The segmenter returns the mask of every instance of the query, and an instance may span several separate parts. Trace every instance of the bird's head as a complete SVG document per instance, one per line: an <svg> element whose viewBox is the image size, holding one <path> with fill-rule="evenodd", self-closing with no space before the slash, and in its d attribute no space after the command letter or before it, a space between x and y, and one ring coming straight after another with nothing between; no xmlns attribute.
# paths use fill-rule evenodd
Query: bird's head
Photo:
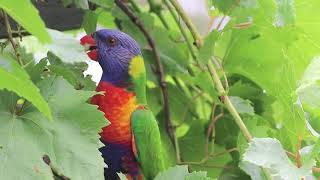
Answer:
<svg viewBox="0 0 320 180"><path fill-rule="evenodd" d="M93 60L98 61L103 71L103 75L101 80L108 81L115 84L120 83L127 81L128 77L128 72L129 64L133 57L137 56L141 54L140 48L136 41L128 35L120 31L116 30L107 29L103 29L91 34L85 36L81 38L80 43L84 46L87 53L89 57Z"/></svg>

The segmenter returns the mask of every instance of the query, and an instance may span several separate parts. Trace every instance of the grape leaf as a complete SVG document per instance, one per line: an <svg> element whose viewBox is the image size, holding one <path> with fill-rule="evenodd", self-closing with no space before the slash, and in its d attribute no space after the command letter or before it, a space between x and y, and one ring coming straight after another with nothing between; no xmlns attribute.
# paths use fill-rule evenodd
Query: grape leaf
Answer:
<svg viewBox="0 0 320 180"><path fill-rule="evenodd" d="M188 170L188 166L184 165L180 166L171 167L165 171L158 174L154 180L166 180L170 179L179 180L211 180L211 178L207 177L207 173L205 172L195 172L189 173Z"/></svg>
<svg viewBox="0 0 320 180"><path fill-rule="evenodd" d="M154 180L166 180L171 179L180 180L184 180L188 173L188 167L185 165L181 166L179 166L171 167L165 171L160 173L156 176Z"/></svg>
<svg viewBox="0 0 320 180"><path fill-rule="evenodd" d="M98 18L98 16L95 12L88 10L84 12L86 13L85 14L83 18L84 18L82 24L82 26L86 32L88 34L92 33L96 31L97 22Z"/></svg>
<svg viewBox="0 0 320 180"><path fill-rule="evenodd" d="M89 7L88 0L62 0L62 1L65 7L66 6L71 4L75 4L77 8L78 7L84 9L89 9Z"/></svg>
<svg viewBox="0 0 320 180"><path fill-rule="evenodd" d="M219 36L219 33L216 31L211 31L209 35L204 39L204 45L200 48L198 58L200 61L202 65L206 65L211 58L214 54L214 48L215 42Z"/></svg>
<svg viewBox="0 0 320 180"><path fill-rule="evenodd" d="M31 0L0 0L0 8L4 9L11 17L21 25L29 32L37 37L43 43L52 41L51 40L51 39L47 31L46 31L44 22L43 22L38 13L38 10L34 7L30 1Z"/></svg>
<svg viewBox="0 0 320 180"><path fill-rule="evenodd" d="M71 36L62 32L56 31L57 30L48 29L53 41L51 44L46 45L47 48L62 60L69 63L79 62L83 62L87 60L89 60L86 53L85 53L84 49L80 44L79 40L78 40Z"/></svg>
<svg viewBox="0 0 320 180"><path fill-rule="evenodd" d="M208 177L207 176L207 172L201 171L197 171L199 172L193 172L187 175L185 179L186 180L213 180L212 178Z"/></svg>
<svg viewBox="0 0 320 180"><path fill-rule="evenodd" d="M290 26L286 26L282 28L277 28L271 23L270 14L276 6L270 1L263 1L257 10L251 12L253 23L250 28L242 29L233 29L229 45L224 56L225 72L239 74L253 81L264 90L266 94L276 98L277 108L272 109L275 118L284 128L288 137L285 141L290 142L294 147L298 141L297 137L304 137L306 128L302 112L296 104L296 96L295 91L297 83L310 60L318 51L315 44L309 41L307 36L301 29ZM299 47L311 47L302 51Z"/></svg>
<svg viewBox="0 0 320 180"><path fill-rule="evenodd" d="M38 88L34 85L27 73L26 74L25 70L20 67L15 60L8 56L0 56L0 90L2 89L6 89L12 91L16 93L20 96L25 98L33 104L41 112L51 120L52 118L51 111L47 103L41 95Z"/></svg>
<svg viewBox="0 0 320 180"><path fill-rule="evenodd" d="M189 132L188 130L187 134L179 139L179 143L180 147L184 147L180 150L181 152L181 157L185 160L183 161L197 162L201 161L205 156L205 151L206 135L205 128L204 124L200 122L202 121L197 120L199 121L193 121L190 125ZM225 164L231 160L230 156L229 154L225 154L225 155L212 158L210 158L207 162L207 164L211 164L220 166L224 166ZM195 165L191 165L191 168L194 170L204 171L203 170L207 171L209 176L212 177L216 177L223 170L221 169L214 168L206 167L208 168L200 167ZM224 148L216 144L215 144L213 149L209 148L209 152L214 151L211 153L217 153L221 152L225 150ZM211 147L211 144L209 144L209 147Z"/></svg>
<svg viewBox="0 0 320 180"><path fill-rule="evenodd" d="M289 25L294 23L295 21L294 3L294 0L276 0L276 6L277 8L275 18L275 25L279 27L286 25Z"/></svg>
<svg viewBox="0 0 320 180"><path fill-rule="evenodd" d="M311 132L315 135L319 137L320 127L319 121L320 117L319 115L320 107L320 96L319 92L320 88L320 75L319 71L320 65L320 59L319 57L315 57L306 69L302 78L300 81L300 84L296 91L298 95L298 102L302 109L303 109L307 122L308 120L309 125L307 126Z"/></svg>
<svg viewBox="0 0 320 180"><path fill-rule="evenodd" d="M232 103L236 109L240 114L245 114L254 115L254 110L252 106L252 104L249 100L245 100L239 97L235 96L229 96L229 98Z"/></svg>
<svg viewBox="0 0 320 180"><path fill-rule="evenodd" d="M305 164L300 168L296 167L289 159L286 154L279 141L275 139L269 138L253 138L253 139L245 153L243 159L244 162L248 162L255 165L264 167L268 169L272 176L280 179L287 180L298 179L302 177L307 176L312 174L312 168L315 164L314 159Z"/></svg>
<svg viewBox="0 0 320 180"><path fill-rule="evenodd" d="M1 146L0 155L0 179L29 179L40 180L47 179L53 180L53 176L50 169L51 166L59 173L71 179L104 179L103 171L104 163L102 158L98 149L101 145L98 134L107 123L103 115L95 106L85 103L95 93L88 91L77 91L69 84L61 78L57 78L53 77L39 81L39 88L51 107L54 121L50 122L29 103L26 104L19 115L13 115L11 109L15 107L15 103L19 98L15 94L5 91L0 91L0 112L1 116L0 123L0 142ZM50 167L44 161L45 156L48 164L48 157L51 159Z"/></svg>

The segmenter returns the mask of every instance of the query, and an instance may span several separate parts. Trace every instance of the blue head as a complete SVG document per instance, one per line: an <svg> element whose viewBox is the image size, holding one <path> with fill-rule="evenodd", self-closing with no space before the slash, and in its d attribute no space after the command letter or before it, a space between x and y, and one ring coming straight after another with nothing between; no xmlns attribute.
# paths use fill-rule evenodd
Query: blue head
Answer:
<svg viewBox="0 0 320 180"><path fill-rule="evenodd" d="M97 31L88 37L87 35L81 39L81 44L85 45L88 44L89 51L88 54L91 59L98 61L103 71L101 81L106 81L115 85L119 86L126 85L129 78L128 74L128 70L129 64L133 57L141 54L140 48L136 41L128 35L120 31L116 30L106 29L101 30ZM92 42L92 38L94 39Z"/></svg>

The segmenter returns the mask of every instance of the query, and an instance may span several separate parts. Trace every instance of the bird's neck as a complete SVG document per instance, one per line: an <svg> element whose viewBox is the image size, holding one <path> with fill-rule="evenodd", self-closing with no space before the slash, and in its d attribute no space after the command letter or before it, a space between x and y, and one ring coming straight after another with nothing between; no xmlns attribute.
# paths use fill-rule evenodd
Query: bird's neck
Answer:
<svg viewBox="0 0 320 180"><path fill-rule="evenodd" d="M130 85L129 79L129 75L126 73L109 73L103 72L103 74L102 74L100 82L104 82L109 83L117 87L129 87Z"/></svg>

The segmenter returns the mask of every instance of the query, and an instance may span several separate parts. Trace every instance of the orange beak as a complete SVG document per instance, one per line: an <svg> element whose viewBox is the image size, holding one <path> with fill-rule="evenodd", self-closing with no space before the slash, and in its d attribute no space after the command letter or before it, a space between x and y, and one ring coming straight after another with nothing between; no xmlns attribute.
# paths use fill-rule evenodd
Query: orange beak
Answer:
<svg viewBox="0 0 320 180"><path fill-rule="evenodd" d="M93 61L98 61L98 57L97 54L98 50L97 49L96 42L92 36L91 35L87 35L83 37L80 39L80 43L83 47L84 46L86 52L90 59L95 60Z"/></svg>

